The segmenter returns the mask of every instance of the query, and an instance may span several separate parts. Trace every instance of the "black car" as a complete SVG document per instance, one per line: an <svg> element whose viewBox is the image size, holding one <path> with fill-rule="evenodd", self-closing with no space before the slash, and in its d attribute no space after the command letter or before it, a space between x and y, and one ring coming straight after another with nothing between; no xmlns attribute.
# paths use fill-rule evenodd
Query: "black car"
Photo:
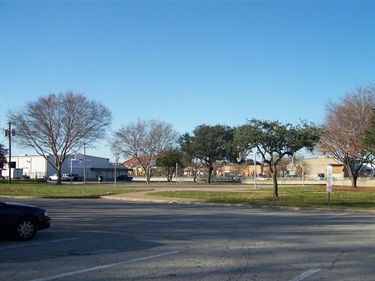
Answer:
<svg viewBox="0 0 375 281"><path fill-rule="evenodd" d="M51 219L48 215L48 211L44 209L28 205L15 203L0 202L0 234L5 235L9 235L14 236L17 240L24 241L31 240L35 235L38 230L49 228L51 223Z"/></svg>
<svg viewBox="0 0 375 281"><path fill-rule="evenodd" d="M82 181L85 179L83 177L77 174L72 174L71 176L73 177L73 181Z"/></svg>
<svg viewBox="0 0 375 281"><path fill-rule="evenodd" d="M129 175L123 174L125 175L121 175L116 178L116 181L132 181L133 177L127 176Z"/></svg>

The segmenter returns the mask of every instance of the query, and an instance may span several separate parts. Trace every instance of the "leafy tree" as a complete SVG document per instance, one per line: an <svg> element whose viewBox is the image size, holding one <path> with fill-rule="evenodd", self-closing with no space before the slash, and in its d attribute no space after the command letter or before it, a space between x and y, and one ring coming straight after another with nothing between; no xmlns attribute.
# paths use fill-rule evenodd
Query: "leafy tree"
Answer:
<svg viewBox="0 0 375 281"><path fill-rule="evenodd" d="M182 160L183 165L189 167L191 170L191 174L192 172L194 182L196 182L198 172L203 165L201 161L197 158L196 154L193 148L193 138L190 134L186 133L185 133L178 138L179 150L181 151L182 155L181 162Z"/></svg>
<svg viewBox="0 0 375 281"><path fill-rule="evenodd" d="M42 156L56 169L58 177L57 184L61 184L61 168L63 163L70 153L77 151L86 143L93 143L104 136L107 128L111 123L112 119L111 113L109 109L100 103L89 99L84 94L67 91L56 94L51 93L32 102L27 102L23 109L13 112L9 118L16 128L17 134L17 141L21 146L35 149L36 153ZM48 155L53 155L53 162L50 162Z"/></svg>
<svg viewBox="0 0 375 281"><path fill-rule="evenodd" d="M159 154L163 151L172 147L175 143L177 137L177 133L173 129L172 125L167 123L155 120L146 121L138 120L136 123L132 122L116 131L113 136L111 142L111 148L115 154L121 154L126 157L135 158L144 171L146 178L146 183L149 185L152 174L152 162L157 162Z"/></svg>
<svg viewBox="0 0 375 281"><path fill-rule="evenodd" d="M234 133L234 129L230 127L222 125L216 125L212 126L203 124L195 128L192 136L185 134L184 138L180 139L183 151L185 148L191 152L204 166L208 167L208 183L210 183L213 169L213 163L217 160L221 160L230 154L231 144L233 140Z"/></svg>
<svg viewBox="0 0 375 281"><path fill-rule="evenodd" d="M312 151L319 140L321 133L321 129L312 124L303 121L299 124L295 126L289 124L283 124L278 121L264 121L256 119L251 119L248 123L237 128L235 132L234 142L241 151L249 151L254 149L260 154L264 162L268 164L273 182L273 196L278 198L278 188L277 177L278 165L284 156L292 156L298 151L303 148Z"/></svg>
<svg viewBox="0 0 375 281"><path fill-rule="evenodd" d="M371 143L371 131L372 113L375 106L375 90L374 85L370 84L364 88L358 86L355 91L349 92L337 102L329 101L326 106L326 111L324 125L324 133L318 146L319 150L326 155L332 157L343 164L348 173L351 180L351 184L353 188L357 188L357 180L364 165L372 161L373 155L368 152L372 150L373 143ZM367 131L367 141L363 139Z"/></svg>
<svg viewBox="0 0 375 281"><path fill-rule="evenodd" d="M3 168L7 162L5 149L3 144L0 144L0 168Z"/></svg>
<svg viewBox="0 0 375 281"><path fill-rule="evenodd" d="M180 167L182 167L182 152L174 148L168 148L165 150L160 152L158 156L158 164L157 162L158 167L164 167L166 168L167 176L167 180L169 183L172 179L174 173L178 174L177 173L176 168L176 164Z"/></svg>

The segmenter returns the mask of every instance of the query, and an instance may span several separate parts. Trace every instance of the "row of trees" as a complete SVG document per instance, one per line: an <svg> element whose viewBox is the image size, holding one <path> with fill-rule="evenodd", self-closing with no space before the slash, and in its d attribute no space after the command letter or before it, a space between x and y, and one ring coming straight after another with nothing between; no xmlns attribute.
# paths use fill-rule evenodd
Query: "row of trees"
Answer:
<svg viewBox="0 0 375 281"><path fill-rule="evenodd" d="M218 160L226 160L231 162L244 161L238 156L252 151L260 154L263 161L269 165L273 180L274 196L278 197L277 172L278 165L282 159L293 155L301 149L313 150L317 148L321 152L338 160L344 164L352 180L352 186L356 187L358 175L364 164L374 161L375 145L375 92L374 85L370 84L363 88L357 87L355 91L349 92L337 102L330 101L327 103L325 121L322 126L317 126L313 123L302 121L295 125L288 123L255 119L248 120L246 124L236 127L221 125L199 125L192 132L178 135L171 124L156 120L132 122L115 131L109 140L114 155L121 155L127 158L135 158L145 171L147 183L151 177L151 166L156 163L166 167L171 167L178 163L188 166L196 173L203 164L209 169L208 182L210 182L214 163ZM54 163L49 163L55 167L58 175L61 180L61 165L69 154L78 151L84 144L93 143L104 135L112 120L110 110L100 103L88 100L85 95L68 91L57 94L50 94L33 102L28 102L24 108L13 112L9 117L18 132L17 142L22 146L34 148L37 153L45 157L49 154L54 155ZM145 162L145 156L149 161ZM57 184L62 183L58 179Z"/></svg>
<svg viewBox="0 0 375 281"><path fill-rule="evenodd" d="M269 165L273 181L274 197L278 197L277 168L280 161L287 156L292 156L302 148L312 151L319 140L321 133L321 129L313 124L303 121L295 127L291 124L283 124L278 121L264 121L253 119L246 124L236 128L223 125L208 125L204 124L196 127L192 134L186 133L177 138L178 150L175 145L176 133L172 130L170 125L153 120L149 122L139 120L122 128L116 132L112 140L112 149L118 154L137 158L147 174L147 183L150 179L150 168L148 163L143 160L145 155L156 161L162 165L172 168L178 162L193 169L194 177L202 166L208 167L208 180L210 184L214 163L219 160L225 160L229 162L242 161L238 156L255 149L262 157L263 161Z"/></svg>

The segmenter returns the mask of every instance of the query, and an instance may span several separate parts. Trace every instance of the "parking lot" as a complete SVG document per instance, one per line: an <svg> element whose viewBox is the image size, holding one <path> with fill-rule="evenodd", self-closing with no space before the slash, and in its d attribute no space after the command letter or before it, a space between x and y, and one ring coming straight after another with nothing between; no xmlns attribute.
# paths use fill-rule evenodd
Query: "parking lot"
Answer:
<svg viewBox="0 0 375 281"><path fill-rule="evenodd" d="M0 241L0 280L213 280L277 280L281 281L312 280L375 280L375 214L357 213L346 211L294 210L290 209L216 206L144 203L136 203L96 199L24 199L10 200L6 201L15 201L34 205L48 209L52 220L51 228L38 233L34 239L28 242L17 242L3 237Z"/></svg>

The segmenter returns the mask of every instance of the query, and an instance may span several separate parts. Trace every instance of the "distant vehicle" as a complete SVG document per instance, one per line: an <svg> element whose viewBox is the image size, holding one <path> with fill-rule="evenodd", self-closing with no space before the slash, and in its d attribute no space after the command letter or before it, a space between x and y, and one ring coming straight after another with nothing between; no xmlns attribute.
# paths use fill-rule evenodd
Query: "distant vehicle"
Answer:
<svg viewBox="0 0 375 281"><path fill-rule="evenodd" d="M48 214L47 210L33 206L22 204L4 202L0 202L0 234L5 235L10 235L14 237L18 240L23 241L31 240L35 235L37 231L49 228L51 223L51 219Z"/></svg>
<svg viewBox="0 0 375 281"><path fill-rule="evenodd" d="M72 174L71 176L73 177L73 181L82 181L85 179L83 177L77 174Z"/></svg>
<svg viewBox="0 0 375 281"><path fill-rule="evenodd" d="M58 178L57 174L54 174L50 176L49 179L49 180L56 181L58 180Z"/></svg>
<svg viewBox="0 0 375 281"><path fill-rule="evenodd" d="M71 181L69 180L78 181L83 181L83 177L77 174L62 174L61 179L63 181ZM57 174L54 174L49 177L49 180L56 181L57 181L58 177Z"/></svg>
<svg viewBox="0 0 375 281"><path fill-rule="evenodd" d="M233 180L239 182L243 181L245 178L245 176L243 175L239 175L241 174L234 176Z"/></svg>
<svg viewBox="0 0 375 281"><path fill-rule="evenodd" d="M62 174L61 176L61 180L64 181L69 181L73 180L73 176L70 174Z"/></svg>
<svg viewBox="0 0 375 281"><path fill-rule="evenodd" d="M133 177L127 176L129 175L123 174L125 175L121 175L117 177L116 176L116 181L132 181Z"/></svg>

